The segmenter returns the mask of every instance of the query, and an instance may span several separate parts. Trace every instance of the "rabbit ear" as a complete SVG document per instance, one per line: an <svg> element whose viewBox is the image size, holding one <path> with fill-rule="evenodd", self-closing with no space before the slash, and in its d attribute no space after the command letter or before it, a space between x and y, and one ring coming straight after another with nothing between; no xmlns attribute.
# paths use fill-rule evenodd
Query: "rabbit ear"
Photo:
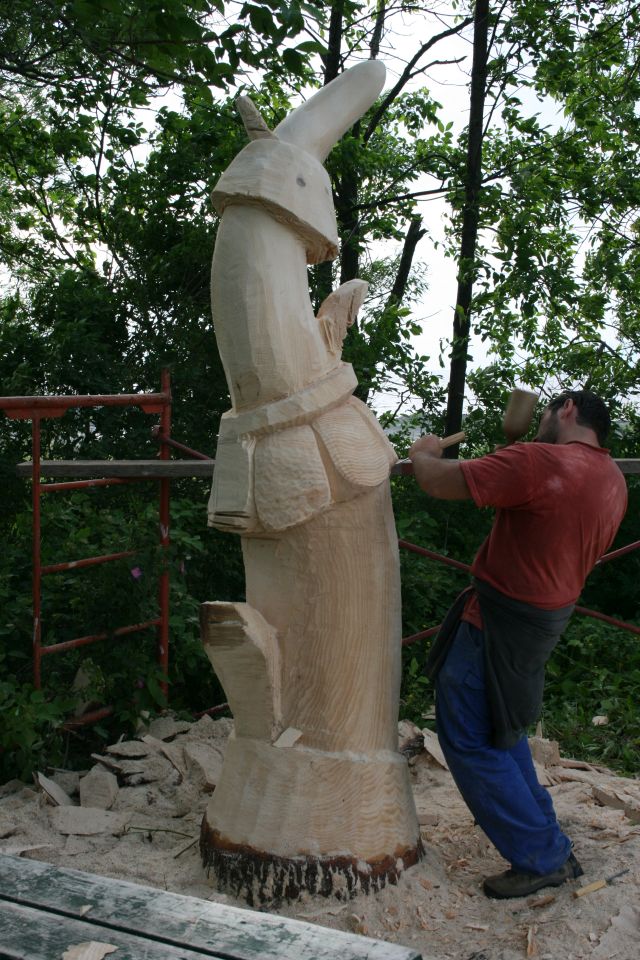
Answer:
<svg viewBox="0 0 640 960"><path fill-rule="evenodd" d="M241 96L236 99L235 104L250 140L261 139L276 139L275 135L269 128L252 100L247 96Z"/></svg>
<svg viewBox="0 0 640 960"><path fill-rule="evenodd" d="M333 80L290 114L273 131L280 140L296 145L322 162L337 141L368 108L376 99L383 87L386 71L383 63L375 59L359 63Z"/></svg>

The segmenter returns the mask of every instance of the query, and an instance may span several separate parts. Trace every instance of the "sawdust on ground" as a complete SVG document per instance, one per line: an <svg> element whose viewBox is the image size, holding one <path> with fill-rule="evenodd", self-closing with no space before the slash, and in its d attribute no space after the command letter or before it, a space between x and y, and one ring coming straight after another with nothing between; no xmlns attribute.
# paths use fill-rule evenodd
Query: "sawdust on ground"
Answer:
<svg viewBox="0 0 640 960"><path fill-rule="evenodd" d="M474 823L441 761L433 736L401 723L426 851L425 859L404 874L399 883L369 896L359 895L346 902L309 896L271 908L283 915L412 947L427 960L519 960L530 956L546 960L637 960L640 954L640 783L588 764L561 758L555 744L538 739L533 742L541 779L549 784L559 818L573 841L586 876L560 888L542 891L528 899L502 902L485 899L481 889L482 878L507 866ZM13 780L0 788L0 851L243 907L247 905L218 891L202 869L197 842L202 815L220 769L232 722L204 717L192 725L166 716L151 723L146 738L113 745L98 759L91 777L66 771L47 771L31 786ZM628 871L602 888L577 899L573 893L586 884L621 872ZM79 803L88 811L80 816Z"/></svg>

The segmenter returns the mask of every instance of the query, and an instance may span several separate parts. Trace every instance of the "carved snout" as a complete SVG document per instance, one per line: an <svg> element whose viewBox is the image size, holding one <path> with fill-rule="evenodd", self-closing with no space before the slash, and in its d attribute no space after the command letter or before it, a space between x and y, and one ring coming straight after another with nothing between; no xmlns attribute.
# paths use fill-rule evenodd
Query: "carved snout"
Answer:
<svg viewBox="0 0 640 960"><path fill-rule="evenodd" d="M280 664L276 633L259 612L246 603L209 602L201 605L201 636L205 650L224 689L234 718L236 736L253 738L273 742L281 732L280 681Z"/></svg>

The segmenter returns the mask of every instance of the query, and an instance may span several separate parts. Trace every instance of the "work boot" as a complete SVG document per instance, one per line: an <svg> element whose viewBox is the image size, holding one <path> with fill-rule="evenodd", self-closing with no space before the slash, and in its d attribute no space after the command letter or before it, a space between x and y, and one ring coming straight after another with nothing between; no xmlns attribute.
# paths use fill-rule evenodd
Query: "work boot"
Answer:
<svg viewBox="0 0 640 960"><path fill-rule="evenodd" d="M485 879L483 885L483 890L487 897L498 899L503 899L523 897L530 895L543 888L553 886L559 886L568 880L575 879L583 875L583 870L574 855L570 854L569 858L563 865L553 872L542 875L522 872L510 869L502 873Z"/></svg>

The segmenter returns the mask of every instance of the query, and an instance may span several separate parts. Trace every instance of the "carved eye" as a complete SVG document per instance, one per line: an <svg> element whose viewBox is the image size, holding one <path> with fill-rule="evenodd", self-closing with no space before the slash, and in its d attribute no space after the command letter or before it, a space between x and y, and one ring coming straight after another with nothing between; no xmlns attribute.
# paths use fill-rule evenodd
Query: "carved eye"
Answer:
<svg viewBox="0 0 640 960"><path fill-rule="evenodd" d="M296 181L297 185L304 187L306 186L306 182L302 176L297 176Z"/></svg>

